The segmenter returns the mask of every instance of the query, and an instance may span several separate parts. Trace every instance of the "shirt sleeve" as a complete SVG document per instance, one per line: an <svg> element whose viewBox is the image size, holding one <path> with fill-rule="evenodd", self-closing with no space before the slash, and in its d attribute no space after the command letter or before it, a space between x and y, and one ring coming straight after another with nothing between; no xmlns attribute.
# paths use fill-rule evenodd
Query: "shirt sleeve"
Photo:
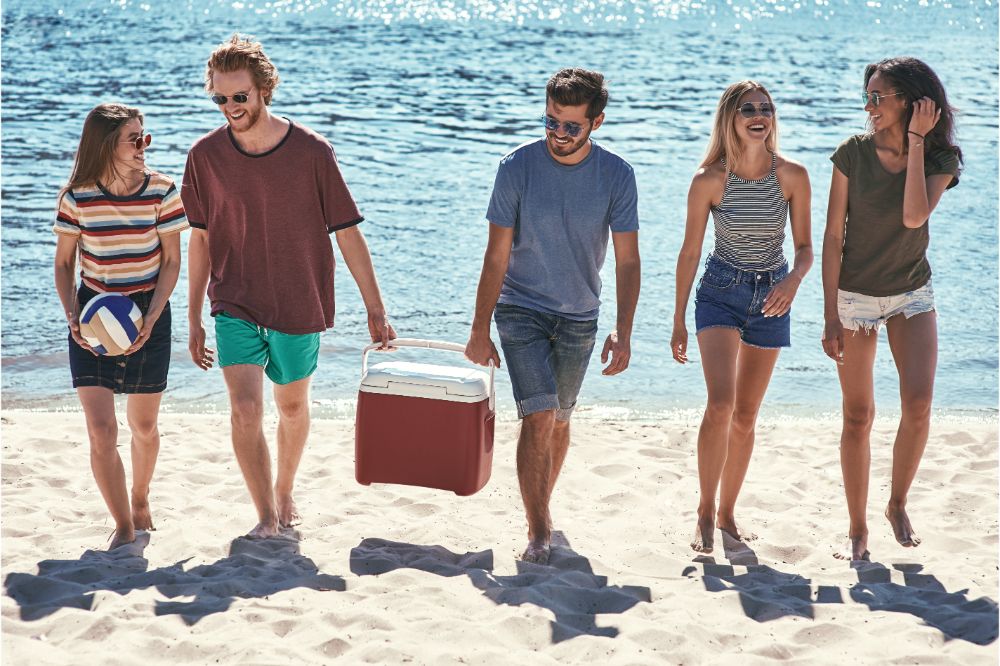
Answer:
<svg viewBox="0 0 1000 666"><path fill-rule="evenodd" d="M171 182L167 192L164 196L158 209L156 225L157 233L161 236L177 233L189 228L189 223L187 219L180 194L173 182Z"/></svg>
<svg viewBox="0 0 1000 666"><path fill-rule="evenodd" d="M949 174L953 177L946 189L950 189L956 186L959 182L960 165L958 157L956 153L950 150L940 149L929 155L925 163L925 176Z"/></svg>
<svg viewBox="0 0 1000 666"><path fill-rule="evenodd" d="M518 175L518 160L513 154L500 161L486 216L490 223L506 228L513 228L518 220L521 192L521 184Z"/></svg>
<svg viewBox="0 0 1000 666"><path fill-rule="evenodd" d="M331 233L359 224L364 220L348 187L339 168L334 149L331 144L327 143L319 169L320 173L319 181L322 188L321 199L323 206L323 212L327 230Z"/></svg>
<svg viewBox="0 0 1000 666"><path fill-rule="evenodd" d="M830 159L841 173L850 178L854 161L855 149L854 151L855 142L854 137L850 137L841 143L830 157Z"/></svg>
<svg viewBox="0 0 1000 666"><path fill-rule="evenodd" d="M201 193L199 189L195 157L192 150L188 154L181 187L179 204L190 227L206 230L207 219L201 199Z"/></svg>
<svg viewBox="0 0 1000 666"><path fill-rule="evenodd" d="M637 208L637 189L634 171L630 166L625 166L625 171L610 206L610 228L612 232L633 232L639 230L639 222Z"/></svg>
<svg viewBox="0 0 1000 666"><path fill-rule="evenodd" d="M77 206L71 190L67 190L60 198L55 223L53 227L53 232L74 236L81 236L81 231L79 217L79 210Z"/></svg>

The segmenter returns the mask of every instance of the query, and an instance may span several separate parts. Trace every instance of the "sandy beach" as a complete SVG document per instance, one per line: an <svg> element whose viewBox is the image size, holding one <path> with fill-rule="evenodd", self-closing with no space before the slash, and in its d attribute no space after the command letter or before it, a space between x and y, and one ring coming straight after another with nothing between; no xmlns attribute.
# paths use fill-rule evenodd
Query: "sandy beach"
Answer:
<svg viewBox="0 0 1000 666"><path fill-rule="evenodd" d="M846 528L834 419L760 419L756 449L736 518L761 538L747 544L728 541L711 556L696 557L689 547L697 495L694 416L653 423L580 418L574 422L574 442L552 503L558 544L549 567L519 563L525 529L514 468L515 421L499 422L492 480L472 497L406 486L359 486L353 475L353 424L349 421L315 420L295 492L304 523L288 539L250 542L240 537L256 520L229 444L227 415L162 414L161 452L151 498L156 530L111 554L100 551L112 528L91 475L82 413L7 411L3 418L3 660L5 664L329 663L508 664L536 663L687 664L787 662L805 664L864 663L997 664L997 423L938 418L908 508L923 544L914 550L898 547L884 518L894 420L878 420L874 432L870 513L872 562L854 567L831 557ZM121 424L120 451L128 466L128 428Z"/></svg>

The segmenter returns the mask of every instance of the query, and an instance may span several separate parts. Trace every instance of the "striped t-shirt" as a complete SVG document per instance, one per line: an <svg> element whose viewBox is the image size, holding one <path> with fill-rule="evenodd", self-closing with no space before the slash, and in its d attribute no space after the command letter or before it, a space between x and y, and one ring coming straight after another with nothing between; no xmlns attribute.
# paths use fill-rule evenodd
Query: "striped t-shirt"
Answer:
<svg viewBox="0 0 1000 666"><path fill-rule="evenodd" d="M61 198L54 228L55 232L78 237L82 282L98 292L132 293L152 290L156 286L161 256L160 236L181 232L189 227L179 192L170 178L152 171L136 193L125 196L114 196L99 184L70 189Z"/></svg>
<svg viewBox="0 0 1000 666"><path fill-rule="evenodd" d="M711 208L715 229L715 247L713 254L726 263L745 270L775 270L785 263L783 252L784 232L788 211L788 202L784 197L776 175L776 158L772 153L772 166L767 176L758 180L745 180L729 171L723 197L719 205Z"/></svg>

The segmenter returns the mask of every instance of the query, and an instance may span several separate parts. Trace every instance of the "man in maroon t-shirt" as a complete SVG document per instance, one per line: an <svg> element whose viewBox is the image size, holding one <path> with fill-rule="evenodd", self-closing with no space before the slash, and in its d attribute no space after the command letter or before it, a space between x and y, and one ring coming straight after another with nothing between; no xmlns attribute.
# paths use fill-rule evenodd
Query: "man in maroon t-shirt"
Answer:
<svg viewBox="0 0 1000 666"><path fill-rule="evenodd" d="M334 324L334 258L329 236L332 232L365 302L371 339L385 344L396 335L388 321L368 249L358 224L363 220L340 172L332 148L322 136L290 120L272 115L268 108L278 80L277 72L259 44L235 35L211 54L206 71L206 87L228 123L199 139L189 152L181 194L193 231L189 248L189 349L195 363L205 370L213 365L215 352L206 347L202 315L206 286L215 323L218 358L230 395L233 447L259 516L259 523L247 536L265 538L279 535L279 528L295 525L299 518L292 494L294 479L309 430L309 383L318 362L319 334ZM262 429L264 373L272 380L278 413L278 471L273 487L269 451Z"/></svg>

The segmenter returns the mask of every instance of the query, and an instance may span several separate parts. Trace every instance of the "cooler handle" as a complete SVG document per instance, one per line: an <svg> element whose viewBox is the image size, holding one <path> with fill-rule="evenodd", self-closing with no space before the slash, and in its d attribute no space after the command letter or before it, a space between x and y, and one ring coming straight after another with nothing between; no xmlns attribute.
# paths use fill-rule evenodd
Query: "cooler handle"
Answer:
<svg viewBox="0 0 1000 666"><path fill-rule="evenodd" d="M456 352L464 355L465 346L457 343L422 339L397 338L390 341L390 347L412 347L434 349ZM490 411L494 411L495 403L495 386L494 382L495 366L491 358L489 364L489 396L488 407ZM362 368L361 373L362 379L367 372L368 355L371 351L382 347L382 342L374 342L364 348L362 354Z"/></svg>

